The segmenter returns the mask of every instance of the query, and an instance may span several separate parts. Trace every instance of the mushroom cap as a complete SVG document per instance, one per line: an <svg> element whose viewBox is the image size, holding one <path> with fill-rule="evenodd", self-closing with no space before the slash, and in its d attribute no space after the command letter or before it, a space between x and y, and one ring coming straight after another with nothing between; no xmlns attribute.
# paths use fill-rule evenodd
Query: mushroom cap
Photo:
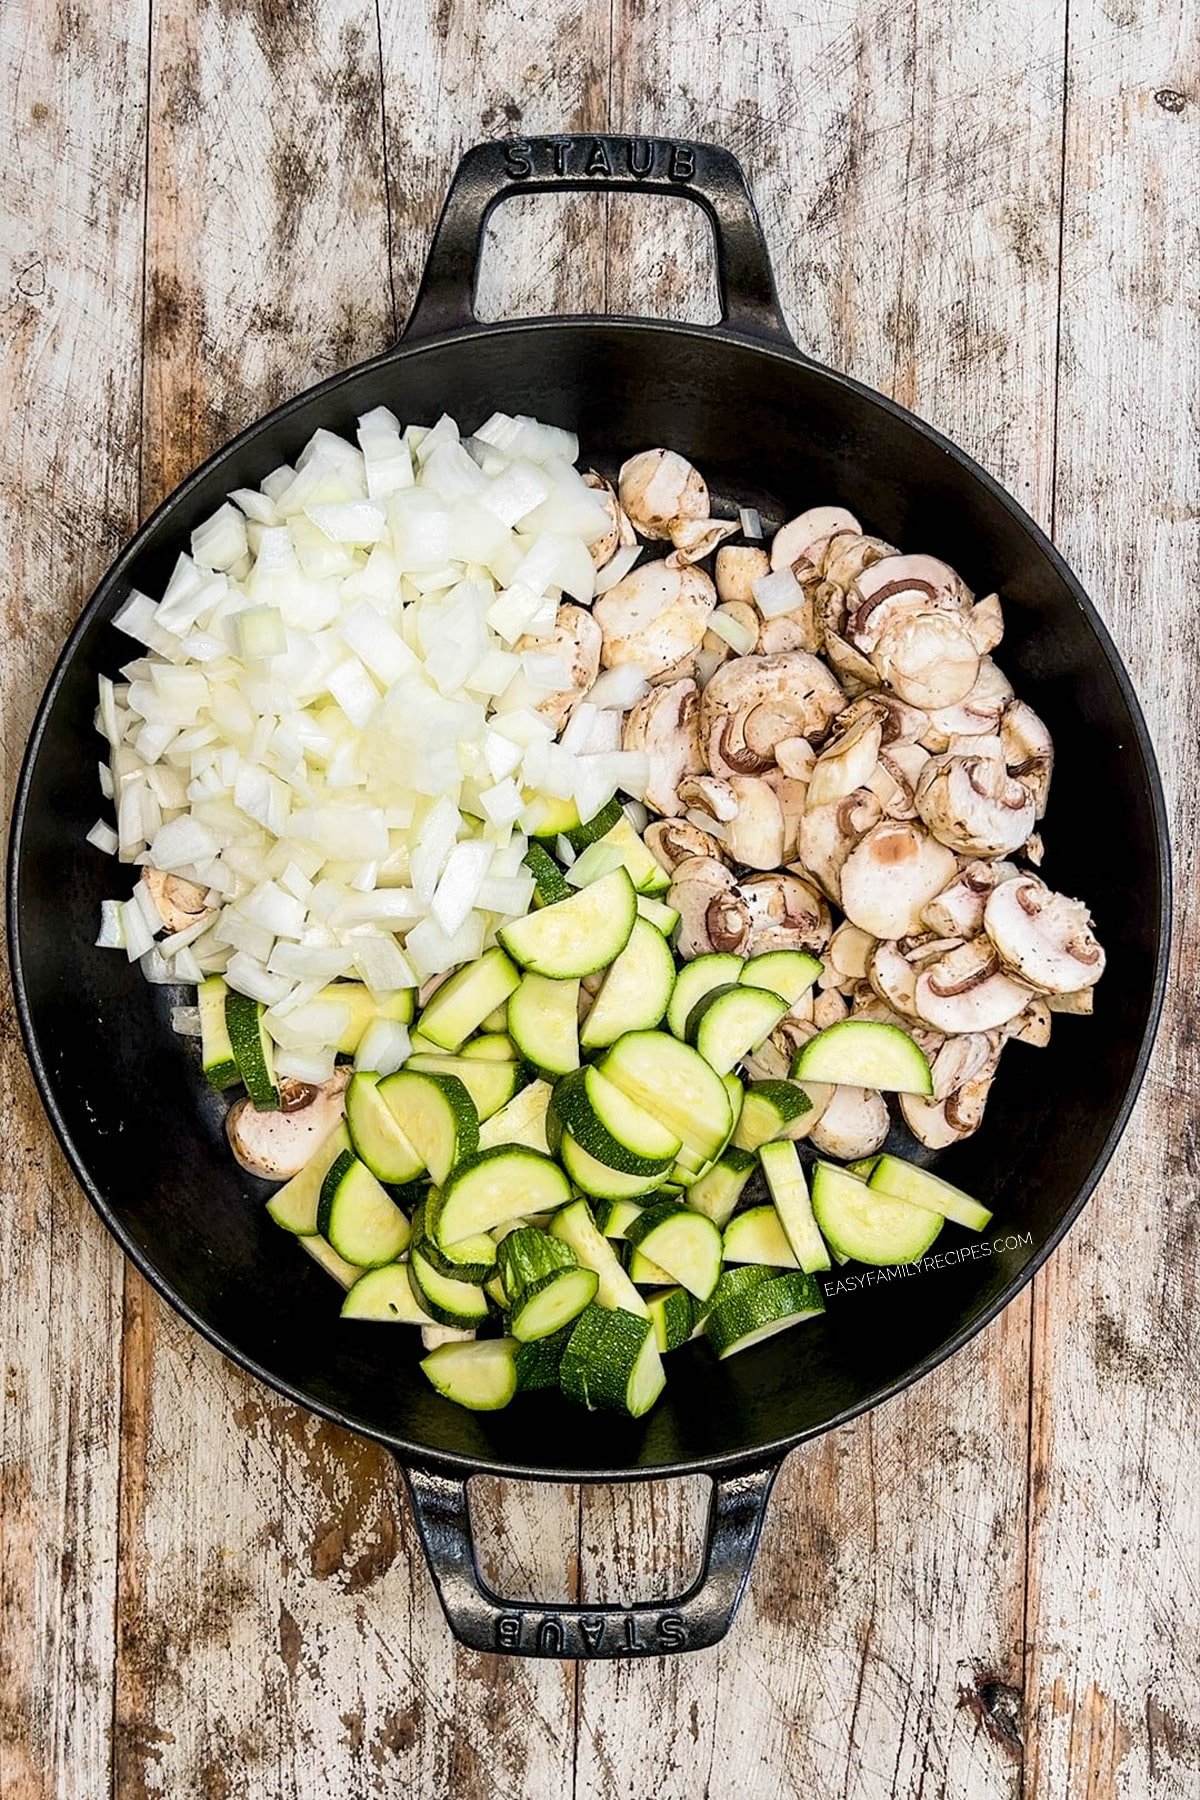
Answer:
<svg viewBox="0 0 1200 1800"><path fill-rule="evenodd" d="M961 945L924 969L917 977L914 992L915 1013L935 1029L947 1035L969 1032L988 1032L1004 1025L1022 1011L1030 998L1029 989L1004 972L990 940L983 936Z"/></svg>
<svg viewBox="0 0 1200 1800"><path fill-rule="evenodd" d="M582 476L585 485L594 490L610 522L608 530L589 547L596 570L605 567L620 546L630 546L636 541L633 529L619 502L614 486L595 470L588 470Z"/></svg>
<svg viewBox="0 0 1200 1800"><path fill-rule="evenodd" d="M777 655L753 655L734 658L715 673L704 690L701 706L701 736L709 768L716 774L755 774L775 763L775 746L781 739L793 737L820 738L846 703L840 686L817 656L799 650Z"/></svg>
<svg viewBox="0 0 1200 1800"><path fill-rule="evenodd" d="M841 534L859 534L862 528L855 516L842 507L831 505L811 508L785 523L774 536L770 554L771 568L777 570L789 568L800 577L805 571L816 572L819 556L834 536Z"/></svg>
<svg viewBox="0 0 1200 1800"><path fill-rule="evenodd" d="M814 880L832 901L841 905L841 871L848 857L858 843L882 818L882 807L876 795L864 787L835 803L819 807L807 806L801 822L799 840L799 862L804 873Z"/></svg>
<svg viewBox="0 0 1200 1800"><path fill-rule="evenodd" d="M722 603L739 602L754 603L753 582L770 572L770 561L766 552L760 548L744 545L724 545L717 552L714 568L716 590Z"/></svg>
<svg viewBox="0 0 1200 1800"><path fill-rule="evenodd" d="M950 613L939 611L919 611L901 615L884 626L869 658L879 677L888 684L909 704L924 709L949 707L970 694L978 675L980 657L961 620Z"/></svg>
<svg viewBox="0 0 1200 1800"><path fill-rule="evenodd" d="M712 831L733 861L757 869L776 869L782 861L785 844L785 823L780 799L774 789L762 778L736 775L727 777L704 775L687 777L679 783L678 798L686 808L697 808L713 820Z"/></svg>
<svg viewBox="0 0 1200 1800"><path fill-rule="evenodd" d="M601 648L601 629L591 612L576 603L564 602L558 606L553 632L543 637L521 636L514 647L517 653L528 651L560 657L570 677L570 687L541 695L534 704L534 710L549 723L557 734L563 729L576 705L595 682L599 671Z"/></svg>
<svg viewBox="0 0 1200 1800"><path fill-rule="evenodd" d="M676 867L667 900L681 915L677 944L680 955L687 960L714 950L744 955L751 930L751 916L749 906L737 887L734 876L727 866L713 858L689 857Z"/></svg>
<svg viewBox="0 0 1200 1800"><path fill-rule="evenodd" d="M678 791L681 778L699 772L703 767L699 741L699 691L694 680L687 679L653 687L639 700L626 716L622 734L622 749L644 753L649 759L649 775L644 796L647 806L663 816L673 816L683 810Z"/></svg>
<svg viewBox="0 0 1200 1800"><path fill-rule="evenodd" d="M815 954L822 952L829 939L831 928L830 912L825 900L810 880L790 871L775 871L747 877L739 883L738 892L749 913L750 929L745 954L750 955L781 949L805 950Z"/></svg>
<svg viewBox="0 0 1200 1800"><path fill-rule="evenodd" d="M216 918L215 909L209 908L206 902L206 889L180 876L163 872L149 866L144 866L140 878L151 898L165 931L172 934L191 928L210 916Z"/></svg>
<svg viewBox="0 0 1200 1800"><path fill-rule="evenodd" d="M1027 788L1033 799L1036 819L1040 819L1045 811L1054 758L1053 742L1047 727L1033 709L1024 702L1013 698L1004 708L999 727L1003 755L1009 774Z"/></svg>
<svg viewBox="0 0 1200 1800"><path fill-rule="evenodd" d="M710 577L699 569L674 565L667 559L639 565L595 601L592 614L603 633L602 660L605 668L636 662L651 679L700 648L717 599Z"/></svg>
<svg viewBox="0 0 1200 1800"><path fill-rule="evenodd" d="M1053 891L1037 877L1023 875L996 888L986 903L983 925L1003 964L1032 989L1045 994L1069 994L1093 986L1103 973L1106 955L1092 932L1092 922L1085 903Z"/></svg>
<svg viewBox="0 0 1200 1800"><path fill-rule="evenodd" d="M935 557L924 555L895 555L877 560L857 574L849 597L846 636L855 647L867 654L874 650L884 629L897 621L927 611L961 611L966 593L955 571Z"/></svg>
<svg viewBox="0 0 1200 1800"><path fill-rule="evenodd" d="M1031 833L1035 822L1034 798L1027 788L1009 775L1000 757L943 753L928 757L915 787L915 808L930 831L950 848L972 857L998 857L1016 851Z"/></svg>
<svg viewBox="0 0 1200 1800"><path fill-rule="evenodd" d="M697 469L676 451L657 448L640 453L624 462L619 473L619 500L631 523L642 536L654 540L670 540L673 524L688 519L707 519L709 512L708 487Z"/></svg>
<svg viewBox="0 0 1200 1800"><path fill-rule="evenodd" d="M823 581L840 592L844 609L848 590L863 571L884 558L899 555L897 548L882 539L861 533L844 533L830 539L822 560Z"/></svg>
<svg viewBox="0 0 1200 1800"><path fill-rule="evenodd" d="M280 1083L284 1102L280 1110L258 1111L248 1097L235 1102L226 1117L226 1135L237 1162L249 1172L271 1180L284 1180L298 1174L345 1113L345 1091L352 1072L349 1066L340 1066L320 1087L301 1083Z"/></svg>
<svg viewBox="0 0 1200 1800"><path fill-rule="evenodd" d="M842 867L840 877L841 905L851 922L880 939L896 939L921 931L923 906L947 885L957 869L954 854L915 823L891 821L874 825L850 852Z"/></svg>
<svg viewBox="0 0 1200 1800"><path fill-rule="evenodd" d="M809 1135L811 1143L824 1154L847 1161L872 1154L882 1146L890 1129L890 1116L883 1095L874 1090L839 1085Z"/></svg>
<svg viewBox="0 0 1200 1800"><path fill-rule="evenodd" d="M660 864L668 873L673 873L687 858L698 857L724 862L724 850L714 837L691 822L678 817L670 816L651 822L643 835L645 843Z"/></svg>

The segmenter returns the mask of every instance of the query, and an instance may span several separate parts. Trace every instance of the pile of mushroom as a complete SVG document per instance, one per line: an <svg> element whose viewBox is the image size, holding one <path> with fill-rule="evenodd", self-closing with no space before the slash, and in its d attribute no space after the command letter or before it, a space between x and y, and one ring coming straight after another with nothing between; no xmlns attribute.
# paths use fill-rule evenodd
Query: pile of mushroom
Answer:
<svg viewBox="0 0 1200 1800"><path fill-rule="evenodd" d="M582 675L631 664L645 676L646 690L624 719L623 746L649 756L647 844L672 875L669 902L680 911L679 954L800 948L822 956L824 973L753 1059L752 1074L786 1076L796 1049L818 1029L850 1014L895 1023L913 1037L932 1062L933 1098L900 1098L905 1124L926 1147L943 1148L978 1128L1005 1043L1046 1044L1053 1011L1087 1012L1105 960L1083 903L1052 891L1035 873L1054 757L1049 732L991 659L1004 631L999 596L976 599L956 571L932 555L901 553L838 506L815 507L782 525L767 552L755 542L726 543L739 526L711 518L705 479L677 452L655 448L625 463L616 490L594 476L614 525L596 552L601 569L619 554L626 572L605 584L585 625L563 621ZM857 1158L880 1147L892 1123L883 1096L855 1089L823 1089L800 1127L824 1153ZM637 537L671 546L664 557L628 567ZM715 552L712 575L698 565Z"/></svg>

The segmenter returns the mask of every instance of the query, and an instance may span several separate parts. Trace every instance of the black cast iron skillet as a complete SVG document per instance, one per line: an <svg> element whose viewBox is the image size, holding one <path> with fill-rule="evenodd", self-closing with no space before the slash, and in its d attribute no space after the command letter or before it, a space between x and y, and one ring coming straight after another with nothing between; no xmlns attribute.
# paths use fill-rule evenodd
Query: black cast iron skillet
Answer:
<svg viewBox="0 0 1200 1800"><path fill-rule="evenodd" d="M43 1101L74 1170L102 1218L158 1292L227 1355L292 1400L391 1447L404 1469L438 1589L454 1634L474 1647L531 1654L619 1656L707 1646L727 1630L745 1583L772 1480L787 1450L901 1390L964 1344L1021 1289L1079 1212L1120 1138L1146 1064L1164 983L1169 910L1166 818L1151 746L1129 679L1079 583L1024 511L960 450L898 406L799 353L784 327L761 231L740 167L726 151L689 142L566 137L479 145L458 166L404 340L381 356L287 403L214 456L155 512L98 587L64 650L37 717L19 789L10 849L10 944L19 1019ZM115 889L116 866L84 842L97 810L96 679L133 653L109 621L131 586L158 594L188 533L229 491L293 457L318 424L353 434L356 415L384 402L404 420L431 421L446 410L469 430L497 407L576 429L587 461L612 471L624 456L653 444L674 446L703 469L720 510L755 503L774 524L813 502L839 500L890 541L945 557L976 591L1002 590L1007 620L1002 665L1051 727L1059 754L1046 828L1048 881L1088 900L1110 959L1093 1020L1057 1017L1049 1050L1010 1049L981 1132L937 1163L996 1211L995 1248L948 1227L935 1266L894 1285L830 1294L826 1317L723 1364L697 1344L673 1354L667 1395L646 1421L633 1425L543 1397L496 1415L471 1415L439 1399L392 1332L340 1323L329 1280L274 1227L226 1150L219 1101L205 1092L189 1048L169 1034L166 995L113 954L92 949L100 900ZM687 197L704 207L715 233L723 316L716 329L595 317L480 325L471 308L483 224L494 204L511 193L564 188L641 189ZM567 1483L706 1471L715 1484L701 1574L687 1593L669 1604L549 1608L502 1601L484 1587L475 1566L465 1482L479 1470Z"/></svg>

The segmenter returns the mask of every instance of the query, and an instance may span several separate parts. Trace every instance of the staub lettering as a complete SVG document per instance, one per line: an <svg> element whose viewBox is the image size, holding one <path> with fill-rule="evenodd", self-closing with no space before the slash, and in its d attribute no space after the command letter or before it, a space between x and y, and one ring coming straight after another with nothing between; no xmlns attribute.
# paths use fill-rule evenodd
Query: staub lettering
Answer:
<svg viewBox="0 0 1200 1800"><path fill-rule="evenodd" d="M682 184L693 180L696 171L694 146L687 143L636 138L599 136L562 139L509 139L504 142L504 172L513 181L536 180L540 177L650 180L656 177Z"/></svg>
<svg viewBox="0 0 1200 1800"><path fill-rule="evenodd" d="M502 1613L496 1620L497 1649L508 1652L520 1651L530 1638L536 1653L548 1656L591 1656L608 1654L625 1655L687 1648L688 1634L685 1621L680 1613L662 1613L652 1620L643 1615L620 1611L609 1614L545 1614L533 1621L514 1613ZM639 1625L652 1635L643 1637Z"/></svg>

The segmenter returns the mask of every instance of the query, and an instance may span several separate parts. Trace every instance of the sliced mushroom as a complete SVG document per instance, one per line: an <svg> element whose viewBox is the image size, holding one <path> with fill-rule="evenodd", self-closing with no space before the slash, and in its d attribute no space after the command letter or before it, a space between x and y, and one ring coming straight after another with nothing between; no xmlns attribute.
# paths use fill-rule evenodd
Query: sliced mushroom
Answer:
<svg viewBox="0 0 1200 1800"><path fill-rule="evenodd" d="M981 659L977 676L970 693L953 707L930 709L919 741L930 751L939 752L946 750L951 740L957 737L994 734L998 730L1004 709L1013 696L1011 683L989 656Z"/></svg>
<svg viewBox="0 0 1200 1800"><path fill-rule="evenodd" d="M931 1061L933 1098L940 1102L970 1083L983 1079L990 1079L996 1068L1005 1038L1003 1033L976 1031L945 1038Z"/></svg>
<svg viewBox="0 0 1200 1800"><path fill-rule="evenodd" d="M1021 848L1021 854L1032 864L1039 868L1044 858L1044 843L1040 833L1032 833Z"/></svg>
<svg viewBox="0 0 1200 1800"><path fill-rule="evenodd" d="M877 797L869 789L860 789L840 801L823 807L807 807L801 822L799 863L832 901L841 905L841 872L848 857L860 841L882 818L882 807Z"/></svg>
<svg viewBox="0 0 1200 1800"><path fill-rule="evenodd" d="M792 778L776 767L769 770L761 777L774 791L780 806L783 823L783 852L780 861L786 864L792 862L799 856L799 836L807 799L808 781L804 778Z"/></svg>
<svg viewBox="0 0 1200 1800"><path fill-rule="evenodd" d="M846 638L865 655L874 651L884 630L917 614L940 611L960 612L970 598L955 571L935 557L924 555L895 555L874 562L855 578L847 609Z"/></svg>
<svg viewBox="0 0 1200 1800"><path fill-rule="evenodd" d="M753 582L770 572L770 561L766 552L754 547L725 545L717 551L714 568L716 589L721 603L740 602L754 604Z"/></svg>
<svg viewBox="0 0 1200 1800"><path fill-rule="evenodd" d="M941 754L929 757L914 789L917 812L931 832L948 847L972 857L1000 857L1017 850L1030 834L1036 817L1033 796L1021 782L1010 777L1000 756Z"/></svg>
<svg viewBox="0 0 1200 1800"><path fill-rule="evenodd" d="M673 873L685 859L697 857L724 861L724 850L714 837L688 821L677 817L666 817L650 823L644 834L644 841L662 867L669 873Z"/></svg>
<svg viewBox="0 0 1200 1800"><path fill-rule="evenodd" d="M757 869L776 869L782 861L785 839L785 824L780 799L772 787L759 777L733 775L728 777L690 776L679 782L678 797L686 809L697 809L702 817L712 821L711 830L733 861Z"/></svg>
<svg viewBox="0 0 1200 1800"><path fill-rule="evenodd" d="M982 657L995 648L1002 642L1004 630L1002 609L998 594L992 593L977 602L965 615L965 624L972 641Z"/></svg>
<svg viewBox="0 0 1200 1800"><path fill-rule="evenodd" d="M899 743L881 751L879 762L869 784L879 797L887 817L908 821L917 817L915 794L916 784L929 755L919 744Z"/></svg>
<svg viewBox="0 0 1200 1800"><path fill-rule="evenodd" d="M681 914L677 947L686 960L713 950L744 955L752 927L750 907L738 888L733 873L721 862L707 857L689 857L677 865L668 895L669 904Z"/></svg>
<svg viewBox="0 0 1200 1800"><path fill-rule="evenodd" d="M817 755L805 737L781 739L776 746L776 762L779 769L788 778L809 783Z"/></svg>
<svg viewBox="0 0 1200 1800"><path fill-rule="evenodd" d="M988 896L1001 881L1016 877L1020 872L1015 865L1005 862L972 861L960 870L951 883L931 900L923 910L922 919L929 927L946 935L967 938L977 936L983 929L984 910Z"/></svg>
<svg viewBox="0 0 1200 1800"><path fill-rule="evenodd" d="M881 726L881 749L886 750L902 747L916 747L927 724L927 716L922 710L909 705L890 692L877 689L854 700L838 718L838 731L846 731L862 717L877 717Z"/></svg>
<svg viewBox="0 0 1200 1800"><path fill-rule="evenodd" d="M575 707L594 683L599 671L601 648L601 629L590 610L566 601L558 607L554 630L549 636L537 638L523 636L516 641L515 652L528 651L559 658L571 679L568 688L541 695L535 703L534 710L549 723L557 734L563 729Z"/></svg>
<svg viewBox="0 0 1200 1800"><path fill-rule="evenodd" d="M1094 1011L1094 991L1090 987L1069 993L1048 995L1045 1000L1051 1013L1091 1016Z"/></svg>
<svg viewBox="0 0 1200 1800"><path fill-rule="evenodd" d="M813 655L798 651L780 655L735 657L714 675L703 692L701 707L701 736L709 769L715 774L755 774L774 764L776 743L789 737L819 738L846 703L841 689L824 665Z"/></svg>
<svg viewBox="0 0 1200 1800"><path fill-rule="evenodd" d="M648 757L650 773L644 796L647 807L669 818L682 810L678 789L682 778L698 773L704 766L699 745L699 691L694 681L686 680L652 687L626 716L622 737L623 750L640 752Z"/></svg>
<svg viewBox="0 0 1200 1800"><path fill-rule="evenodd" d="M839 731L817 757L808 788L809 805L818 806L839 802L857 789L866 786L878 763L882 737L882 723L878 716L861 716L847 731Z"/></svg>
<svg viewBox="0 0 1200 1800"><path fill-rule="evenodd" d="M953 853L916 823L888 822L875 825L851 851L840 872L841 905L851 922L880 939L895 939L920 931L923 906L947 885L957 868Z"/></svg>
<svg viewBox="0 0 1200 1800"><path fill-rule="evenodd" d="M852 585L864 570L883 559L900 554L895 547L883 539L860 533L842 533L830 539L821 561L824 582L841 593L843 602L843 619L846 598Z"/></svg>
<svg viewBox="0 0 1200 1800"><path fill-rule="evenodd" d="M165 931L170 935L192 928L215 915L215 910L206 905L206 889L177 875L171 874L147 866L142 869L141 880L150 895Z"/></svg>
<svg viewBox="0 0 1200 1800"><path fill-rule="evenodd" d="M797 949L820 955L828 941L831 929L830 909L815 886L801 875L783 870L746 877L739 885L738 892L748 912L751 927L743 954L752 955L783 949Z"/></svg>
<svg viewBox="0 0 1200 1800"><path fill-rule="evenodd" d="M1092 922L1085 903L1049 889L1038 877L1025 876L998 886L985 906L984 927L1003 964L1032 989L1045 994L1069 994L1093 986L1104 972L1105 956L1092 931Z"/></svg>
<svg viewBox="0 0 1200 1800"><path fill-rule="evenodd" d="M874 664L845 640L838 631L826 623L823 632L822 648L826 658L841 680L847 694L858 694L864 689L878 688L881 677Z"/></svg>
<svg viewBox="0 0 1200 1800"><path fill-rule="evenodd" d="M812 1005L812 1021L819 1031L845 1020L849 1013L849 1003L835 988L827 988L818 993Z"/></svg>
<svg viewBox="0 0 1200 1800"><path fill-rule="evenodd" d="M1000 737L1008 772L1029 790L1034 802L1035 818L1039 819L1044 815L1053 765L1053 743L1049 732L1040 718L1027 704L1014 698L1006 706L1000 720Z"/></svg>
<svg viewBox="0 0 1200 1800"><path fill-rule="evenodd" d="M771 567L776 570L790 568L798 579L819 572L820 559L831 539L840 534L858 534L862 529L853 514L838 506L821 506L808 510L785 523L774 536L770 553Z"/></svg>
<svg viewBox="0 0 1200 1800"><path fill-rule="evenodd" d="M619 472L619 500L632 525L644 537L654 540L670 539L676 526L687 520L708 519L709 495L704 479L691 463L674 451L659 448L643 452L626 461Z"/></svg>
<svg viewBox="0 0 1200 1800"><path fill-rule="evenodd" d="M922 971L915 984L914 1005L918 1016L946 1036L966 1032L987 1032L1004 1025L1023 1011L1030 998L1029 988L1004 972L993 946L985 936L959 946Z"/></svg>
<svg viewBox="0 0 1200 1800"><path fill-rule="evenodd" d="M945 1149L971 1135L981 1123L986 1102L991 1090L992 1080L990 1076L967 1084L942 1101L928 1100L912 1094L899 1095L902 1116L910 1131L926 1147L934 1151Z"/></svg>
<svg viewBox="0 0 1200 1800"><path fill-rule="evenodd" d="M328 1081L318 1086L284 1080L280 1084L282 1107L274 1111L258 1111L247 1096L233 1104L226 1118L226 1133L235 1158L248 1172L272 1180L286 1180L299 1172L345 1113L345 1091L352 1071L348 1066L341 1066Z"/></svg>
<svg viewBox="0 0 1200 1800"><path fill-rule="evenodd" d="M593 469L583 473L583 482L596 492L599 500L610 521L610 529L590 546L593 562L598 570L606 566L619 547L632 545L636 540L632 526L619 501L615 490L610 482Z"/></svg>
<svg viewBox="0 0 1200 1800"><path fill-rule="evenodd" d="M651 679L699 648L717 599L711 579L700 569L676 566L661 560L637 567L596 600L592 613L603 634L602 658L605 668L636 662Z"/></svg>
<svg viewBox="0 0 1200 1800"><path fill-rule="evenodd" d="M876 946L876 939L848 922L843 922L832 934L828 947L828 962L840 976L857 980L866 979L871 955Z"/></svg>
<svg viewBox="0 0 1200 1800"><path fill-rule="evenodd" d="M804 599L798 607L789 612L762 619L759 627L757 647L760 654L783 654L794 651L804 651L814 655L822 649L823 634L818 623L813 594L806 590Z"/></svg>
<svg viewBox="0 0 1200 1800"><path fill-rule="evenodd" d="M727 538L739 529L738 523L706 518L685 518L673 525L670 535L674 547L669 560L685 565L700 561L709 555Z"/></svg>
<svg viewBox="0 0 1200 1800"><path fill-rule="evenodd" d="M846 1161L870 1155L882 1146L890 1129L890 1116L883 1095L874 1090L837 1085L819 1121L812 1128L808 1136L813 1145L824 1154Z"/></svg>
<svg viewBox="0 0 1200 1800"><path fill-rule="evenodd" d="M966 698L977 680L980 657L960 619L946 612L925 611L898 618L884 627L869 658L879 677L893 688L904 701L923 710L948 707Z"/></svg>
<svg viewBox="0 0 1200 1800"><path fill-rule="evenodd" d="M869 940L875 944L865 972L872 990L896 1012L909 1021L916 1017L915 990L918 970L894 941L878 942Z"/></svg>
<svg viewBox="0 0 1200 1800"><path fill-rule="evenodd" d="M1006 1028L1006 1038L1040 1048L1047 1047L1050 1041L1052 1022L1052 1010L1047 998L1038 997L1031 1000L1023 1011Z"/></svg>

